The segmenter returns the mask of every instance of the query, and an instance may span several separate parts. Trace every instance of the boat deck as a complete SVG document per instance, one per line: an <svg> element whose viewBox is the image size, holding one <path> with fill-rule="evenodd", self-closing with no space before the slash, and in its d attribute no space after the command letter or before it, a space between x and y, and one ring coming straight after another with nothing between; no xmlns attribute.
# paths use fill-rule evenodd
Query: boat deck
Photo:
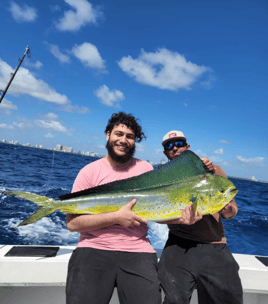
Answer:
<svg viewBox="0 0 268 304"><path fill-rule="evenodd" d="M1 304L8 304L12 303L25 304L46 304L50 303L61 304L65 304L65 286L67 274L67 267L70 256L75 247L71 246L61 246L55 257L32 257L4 256L13 246L11 245L0 245L0 294ZM240 266L240 279L241 277L244 293L244 304L268 304L268 267L253 255L237 254L233 254L234 257ZM117 294L115 291L110 303L113 304L119 304ZM191 304L197 304L196 291L191 299ZM264 257L264 262L268 261L268 257Z"/></svg>

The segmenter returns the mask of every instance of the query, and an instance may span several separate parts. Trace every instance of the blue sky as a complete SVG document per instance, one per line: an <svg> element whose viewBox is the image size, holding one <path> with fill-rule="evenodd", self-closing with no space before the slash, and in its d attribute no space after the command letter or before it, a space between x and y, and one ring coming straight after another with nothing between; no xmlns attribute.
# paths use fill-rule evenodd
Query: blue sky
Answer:
<svg viewBox="0 0 268 304"><path fill-rule="evenodd" d="M137 145L136 157L155 163L165 160L161 145L162 137L170 130L179 130L184 132L193 151L201 157L206 156L223 168L228 175L249 178L253 176L260 180L268 180L267 168L268 136L267 124L268 42L268 2L264 0L236 1L225 0L221 1L137 0L133 2L118 0L110 1L62 0L45 1L28 0L24 1L1 1L0 6L1 25L0 30L1 43L0 54L0 89L4 90L22 55L28 44L31 52L31 58L26 57L0 106L0 140L17 140L21 143L41 144L47 148L53 148L58 144L73 147L74 151L93 151L106 155L104 129L111 114L120 111L131 113L138 118L147 136L146 140Z"/></svg>

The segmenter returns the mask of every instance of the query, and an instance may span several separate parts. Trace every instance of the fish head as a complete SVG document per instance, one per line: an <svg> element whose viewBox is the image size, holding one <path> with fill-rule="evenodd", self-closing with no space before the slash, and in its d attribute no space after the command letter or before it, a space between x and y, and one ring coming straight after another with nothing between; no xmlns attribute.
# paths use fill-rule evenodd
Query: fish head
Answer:
<svg viewBox="0 0 268 304"><path fill-rule="evenodd" d="M212 214L217 212L220 210L232 200L238 192L237 188L235 186L231 181L226 178L217 175L213 175L209 173L200 176L200 181L196 184L195 188L198 194L198 197L202 197L202 201L201 205L206 205L206 208L209 207L209 213ZM200 208L201 212L202 212L202 207Z"/></svg>

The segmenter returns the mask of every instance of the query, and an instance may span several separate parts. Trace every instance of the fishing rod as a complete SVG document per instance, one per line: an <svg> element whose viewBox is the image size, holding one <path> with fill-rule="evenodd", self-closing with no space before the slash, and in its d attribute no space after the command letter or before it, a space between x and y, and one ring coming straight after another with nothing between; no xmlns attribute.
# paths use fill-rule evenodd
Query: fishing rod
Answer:
<svg viewBox="0 0 268 304"><path fill-rule="evenodd" d="M26 50L22 58L20 60L19 58L19 63L14 73L11 73L11 78L4 91L2 90L0 90L0 103L1 103L8 89L16 74L26 55L27 55L28 58L31 58L30 49L28 45L26 48Z"/></svg>

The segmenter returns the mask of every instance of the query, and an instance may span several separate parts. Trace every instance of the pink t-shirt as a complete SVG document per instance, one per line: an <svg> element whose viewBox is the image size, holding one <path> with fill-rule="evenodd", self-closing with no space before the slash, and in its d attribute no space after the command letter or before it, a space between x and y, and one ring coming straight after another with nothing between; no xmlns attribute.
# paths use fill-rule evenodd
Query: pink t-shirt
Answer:
<svg viewBox="0 0 268 304"><path fill-rule="evenodd" d="M97 249L118 251L137 252L147 252L154 253L155 251L146 237L147 233L147 225L141 224L139 227L133 226L128 228L118 225L114 225L95 230L87 231L82 231L80 234L80 240L76 247L89 247ZM135 176L152 170L154 168L147 162L133 158L132 161L125 166L115 169L110 167L106 162L104 158L101 159L87 165L80 171L74 183L72 192L76 192L103 184Z"/></svg>

